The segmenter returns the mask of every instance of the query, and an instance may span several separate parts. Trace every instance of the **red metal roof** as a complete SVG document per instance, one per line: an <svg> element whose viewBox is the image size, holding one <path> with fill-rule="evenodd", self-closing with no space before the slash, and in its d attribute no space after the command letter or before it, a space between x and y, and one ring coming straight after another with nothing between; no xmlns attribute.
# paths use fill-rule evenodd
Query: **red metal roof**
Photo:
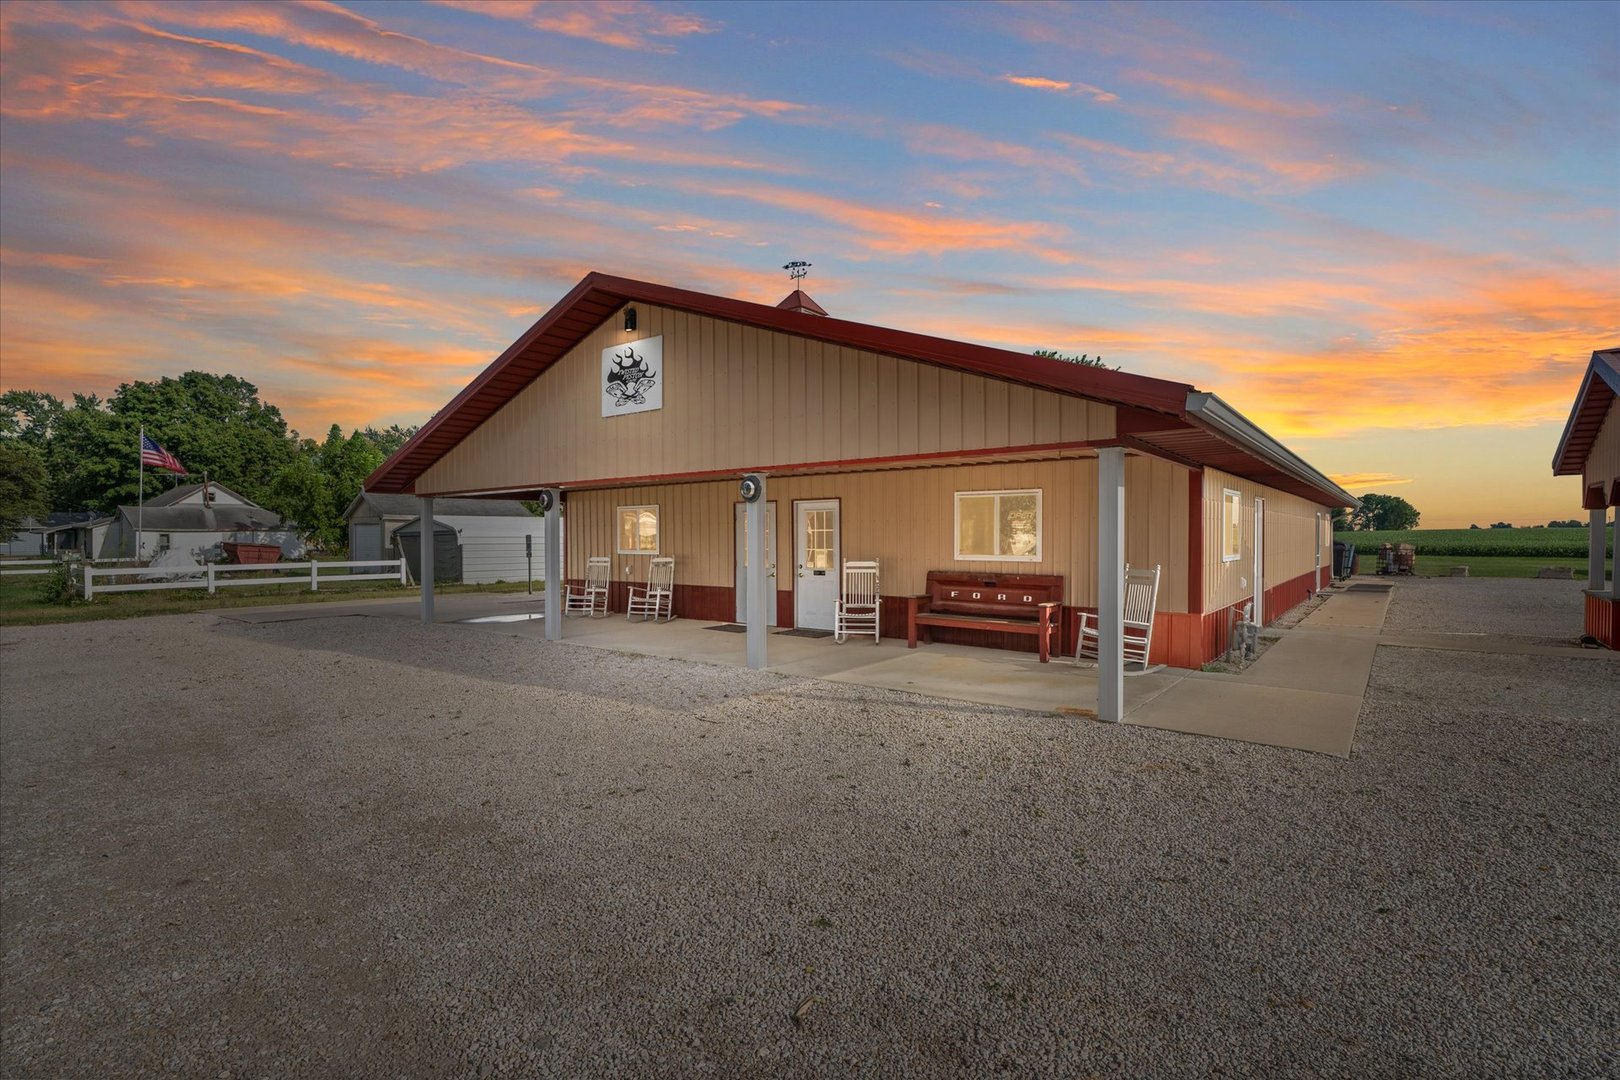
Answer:
<svg viewBox="0 0 1620 1080"><path fill-rule="evenodd" d="M1607 415L1611 403L1620 392L1620 347L1593 352L1553 459L1553 475L1581 474L1594 441Z"/></svg>
<svg viewBox="0 0 1620 1080"><path fill-rule="evenodd" d="M877 326L592 272L492 363L365 481L365 490L383 493L411 492L422 473L625 304L637 302L668 307L751 326L980 375L1119 406L1133 438L1147 449L1161 448L1168 457L1220 468L1333 506L1341 493L1334 485L1310 484L1268 463L1187 416L1188 384L1048 359L1029 354Z"/></svg>

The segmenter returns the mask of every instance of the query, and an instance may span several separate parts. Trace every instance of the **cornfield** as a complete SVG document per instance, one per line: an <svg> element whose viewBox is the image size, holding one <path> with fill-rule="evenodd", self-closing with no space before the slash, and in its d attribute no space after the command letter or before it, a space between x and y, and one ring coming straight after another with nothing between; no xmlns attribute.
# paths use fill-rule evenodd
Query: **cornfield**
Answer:
<svg viewBox="0 0 1620 1080"><path fill-rule="evenodd" d="M1358 553L1364 555L1375 553L1381 544L1411 543L1419 555L1479 557L1516 556L1559 558L1585 558L1588 554L1588 531L1583 528L1515 528L1511 529L1492 529L1365 531L1335 533L1335 540L1356 545ZM1613 528L1608 530L1607 554L1613 556Z"/></svg>

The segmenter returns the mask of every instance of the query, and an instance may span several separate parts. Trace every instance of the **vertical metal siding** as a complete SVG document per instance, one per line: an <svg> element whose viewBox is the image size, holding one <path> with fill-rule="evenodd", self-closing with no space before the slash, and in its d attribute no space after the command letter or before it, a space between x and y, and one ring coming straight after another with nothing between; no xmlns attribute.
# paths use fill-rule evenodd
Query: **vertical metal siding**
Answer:
<svg viewBox="0 0 1620 1080"><path fill-rule="evenodd" d="M1204 469L1204 572L1205 612L1215 612L1252 596L1253 537L1253 507L1256 496L1266 500L1264 562L1265 587L1274 587L1314 570L1319 547L1326 566L1331 563L1331 532L1324 536L1318 533L1316 515L1327 508L1307 500L1212 468ZM1222 493L1226 488L1241 492L1243 529L1241 555L1235 562L1223 561Z"/></svg>
<svg viewBox="0 0 1620 1080"><path fill-rule="evenodd" d="M777 549L778 589L791 590L794 579L794 502L838 498L844 558L877 558L882 562L883 592L891 597L923 592L928 570L957 569L1001 573L1062 574L1065 578L1065 603L1085 607L1095 603L1096 463L1088 459L923 468L770 478L767 497L778 505ZM566 514L568 524L567 575L582 578L587 556L607 554L613 557L615 581L645 580L649 556L614 555L616 506L656 504L660 507L660 553L677 559L677 582L729 588L734 585L735 480L643 486L569 493ZM1184 468L1155 459L1131 457L1127 463L1126 553L1134 565L1162 567L1160 611L1187 611L1187 513L1189 473ZM953 544L956 491L1024 489L1042 490L1042 559L1038 561L957 561Z"/></svg>
<svg viewBox="0 0 1620 1080"><path fill-rule="evenodd" d="M638 304L639 330L627 335L614 316L425 472L416 483L419 494L438 494L762 466L1102 439L1114 435L1114 411L1111 406L668 309ZM603 349L632 339L663 335L664 407L656 411L606 418L600 416L600 356Z"/></svg>

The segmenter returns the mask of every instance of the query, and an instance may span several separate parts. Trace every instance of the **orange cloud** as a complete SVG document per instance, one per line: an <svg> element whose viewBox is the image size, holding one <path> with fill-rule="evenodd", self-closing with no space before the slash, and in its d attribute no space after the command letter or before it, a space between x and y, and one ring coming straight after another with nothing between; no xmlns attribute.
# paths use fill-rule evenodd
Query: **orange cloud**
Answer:
<svg viewBox="0 0 1620 1080"><path fill-rule="evenodd" d="M854 232L854 240L869 251L892 256L922 253L931 254L971 251L1009 251L1059 263L1072 261L1069 255L1052 244L1062 238L1062 231L1047 223L968 218L884 208L827 195L760 184L691 188L715 197L745 199L794 213L807 214Z"/></svg>
<svg viewBox="0 0 1620 1080"><path fill-rule="evenodd" d="M1369 490L1376 487L1384 487L1410 484L1414 482L1414 478L1383 472L1359 472L1357 473L1332 474L1328 477L1341 487L1354 493L1360 490Z"/></svg>
<svg viewBox="0 0 1620 1080"><path fill-rule="evenodd" d="M520 20L539 30L575 37L614 47L647 52L670 53L675 51L672 45L652 39L673 38L717 32L723 24L708 21L694 14L675 12L644 3L630 3L602 0L592 3L572 3L561 0L519 2L512 0L434 0L439 4L496 18Z"/></svg>
<svg viewBox="0 0 1620 1080"><path fill-rule="evenodd" d="M1084 166L1047 148L1037 148L987 137L965 129L936 124L910 126L904 133L906 146L915 151L958 160L977 161L1014 165L1037 176L1061 175L1084 183L1089 179Z"/></svg>
<svg viewBox="0 0 1620 1080"><path fill-rule="evenodd" d="M1132 78L1161 86L1181 96L1211 103L1233 109L1277 118L1302 119L1321 115L1326 110L1312 103L1270 96L1258 91L1245 91L1224 82L1201 82L1148 71L1137 71L1132 74Z"/></svg>
<svg viewBox="0 0 1620 1080"><path fill-rule="evenodd" d="M999 81L1026 88L1063 93L1076 93L1089 95L1096 101L1103 103L1118 101L1118 95L1087 84L1052 79L1036 76L1020 76L1005 74L999 77Z"/></svg>

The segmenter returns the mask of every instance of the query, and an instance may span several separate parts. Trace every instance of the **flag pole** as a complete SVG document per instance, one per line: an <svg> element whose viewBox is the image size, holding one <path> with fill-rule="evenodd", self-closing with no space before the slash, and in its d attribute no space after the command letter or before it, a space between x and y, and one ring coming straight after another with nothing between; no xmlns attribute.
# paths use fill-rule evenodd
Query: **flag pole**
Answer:
<svg viewBox="0 0 1620 1080"><path fill-rule="evenodd" d="M135 559L140 560L143 543L144 489L144 423L140 429L140 436L138 446L138 509Z"/></svg>

